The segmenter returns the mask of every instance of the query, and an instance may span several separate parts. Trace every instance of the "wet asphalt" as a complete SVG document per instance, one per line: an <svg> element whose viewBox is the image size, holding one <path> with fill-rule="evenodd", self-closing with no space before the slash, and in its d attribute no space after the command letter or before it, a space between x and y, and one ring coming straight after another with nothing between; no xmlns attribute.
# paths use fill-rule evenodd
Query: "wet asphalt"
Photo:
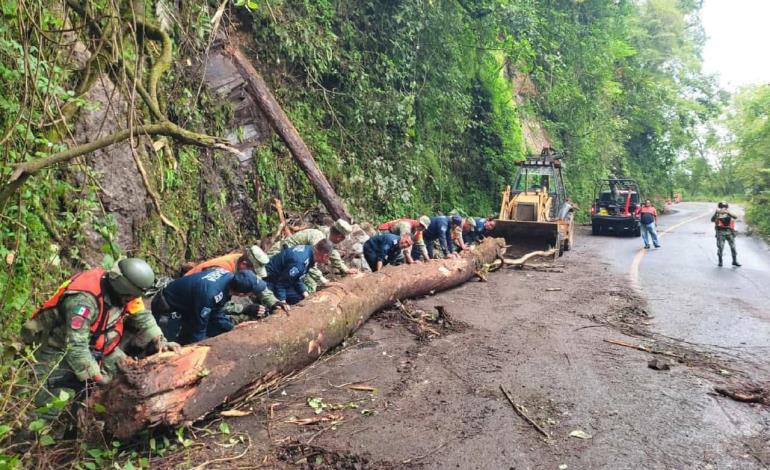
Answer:
<svg viewBox="0 0 770 470"><path fill-rule="evenodd" d="M585 241L596 247L598 252L607 255L605 262L612 265L619 274L626 274L648 303L649 309L654 318L649 326L657 333L694 344L705 350L716 352L728 350L741 356L755 367L753 372L765 377L770 376L770 309L768 305L770 298L770 249L764 241L747 235L741 207L731 207L738 217L736 245L741 267L732 267L729 246L725 246L724 267L718 267L714 229L710 219L717 204L711 203L689 202L669 206L672 212L659 218L658 230L662 247L658 249L644 250L641 238L635 237L628 238L604 236L591 236Z"/></svg>

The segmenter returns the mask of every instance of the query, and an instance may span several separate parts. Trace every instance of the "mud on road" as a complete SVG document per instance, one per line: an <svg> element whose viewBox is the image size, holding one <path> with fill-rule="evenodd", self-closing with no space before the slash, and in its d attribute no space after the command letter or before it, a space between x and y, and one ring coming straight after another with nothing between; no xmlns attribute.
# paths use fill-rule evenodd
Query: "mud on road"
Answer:
<svg viewBox="0 0 770 470"><path fill-rule="evenodd" d="M221 468L460 468L499 469L666 468L770 468L770 413L766 407L736 402L713 393L714 385L757 379L752 370L746 370L739 358L704 353L695 345L671 341L650 331L646 305L629 286L628 279L602 260L600 248L582 233L576 247L547 272L507 269L488 275L488 282L472 281L456 289L413 301L412 305L427 312L441 304L462 327L429 340L417 336L394 314L379 314L347 341L314 365L251 403L249 417L226 418L232 433L248 433L252 444L240 459L219 463ZM193 461L200 462L239 454L244 446L223 448L212 439ZM547 439L514 410L501 391L503 385L523 411L547 433ZM610 343L606 339L644 346L661 354L654 354ZM653 357L671 364L670 370L655 370L647 366Z"/></svg>

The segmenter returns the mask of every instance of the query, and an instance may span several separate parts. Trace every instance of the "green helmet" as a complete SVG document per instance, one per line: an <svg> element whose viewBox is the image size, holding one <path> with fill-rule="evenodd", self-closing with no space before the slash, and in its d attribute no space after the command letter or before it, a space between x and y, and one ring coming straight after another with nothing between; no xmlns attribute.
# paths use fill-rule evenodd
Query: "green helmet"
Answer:
<svg viewBox="0 0 770 470"><path fill-rule="evenodd" d="M122 297L136 297L143 296L148 290L154 286L155 280L155 276L153 270L144 260L136 258L128 258L118 261L109 274L109 284L116 294Z"/></svg>

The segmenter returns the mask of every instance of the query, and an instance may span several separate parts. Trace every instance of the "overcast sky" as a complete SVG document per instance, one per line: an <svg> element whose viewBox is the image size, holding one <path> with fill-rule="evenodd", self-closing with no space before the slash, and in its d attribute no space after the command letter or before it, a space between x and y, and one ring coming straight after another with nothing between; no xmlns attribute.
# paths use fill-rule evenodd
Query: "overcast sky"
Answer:
<svg viewBox="0 0 770 470"><path fill-rule="evenodd" d="M770 0L705 0L702 11L702 20L708 39L704 51L704 70L708 73L718 73L723 87L732 90L742 85L770 83Z"/></svg>

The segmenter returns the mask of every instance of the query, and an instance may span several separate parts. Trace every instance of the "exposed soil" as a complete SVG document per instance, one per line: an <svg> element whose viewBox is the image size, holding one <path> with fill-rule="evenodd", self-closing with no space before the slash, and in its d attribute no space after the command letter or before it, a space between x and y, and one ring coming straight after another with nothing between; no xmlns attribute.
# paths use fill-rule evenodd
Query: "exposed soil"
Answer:
<svg viewBox="0 0 770 470"><path fill-rule="evenodd" d="M737 358L700 351L696 346L657 336L649 329L645 302L631 290L626 279L602 261L597 248L581 236L576 249L555 262L562 266L546 271L505 269L488 275L488 282L472 281L456 289L412 302L414 307L429 313L442 304L459 328L437 327L441 336L414 334L414 324L396 312L384 312L363 326L353 338L309 368L252 403L250 417L226 418L233 433L248 433L253 444L242 458L221 464L221 469L247 465L283 468L761 468L770 466L768 425L770 413L764 405L740 403L714 393L714 386L729 380L748 380L752 375ZM212 440L194 461L198 462L235 455L244 449L220 447ZM514 410L501 391L503 385L526 414L549 435L547 439ZM670 370L656 370L647 366L653 357L670 364ZM317 396L326 407L317 414L306 400ZM618 341L647 348L649 353L604 341Z"/></svg>

